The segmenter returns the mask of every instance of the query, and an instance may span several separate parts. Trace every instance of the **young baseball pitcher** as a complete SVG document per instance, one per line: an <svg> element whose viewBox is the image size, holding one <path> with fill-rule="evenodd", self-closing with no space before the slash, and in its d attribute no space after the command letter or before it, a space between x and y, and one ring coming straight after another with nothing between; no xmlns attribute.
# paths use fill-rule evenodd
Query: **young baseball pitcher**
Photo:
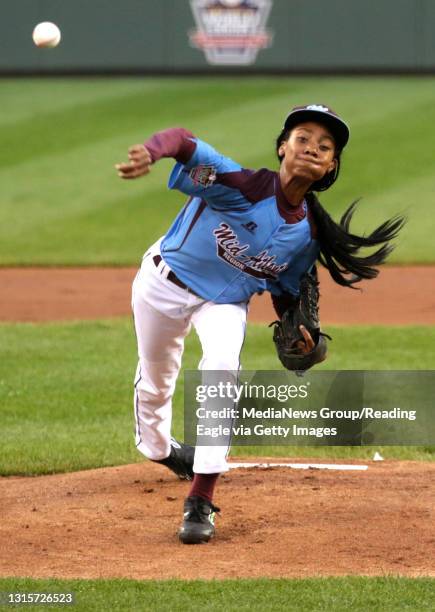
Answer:
<svg viewBox="0 0 435 612"><path fill-rule="evenodd" d="M135 391L136 446L147 458L165 465L181 478L193 480L185 505L179 537L183 543L206 543L214 534L214 516L217 509L213 502L214 488L219 475L227 470L228 445L190 447L171 438L172 399L181 364L184 340L193 325L201 342L202 356L199 367L203 372L214 371L237 372L240 367L240 355L245 335L248 305L251 296L257 292L270 291L279 318L288 317L299 306L304 279L311 278L308 288L315 300L310 299L312 328L301 324L285 346L280 328L275 335L279 355L285 366L295 370L308 368L326 357L326 341L317 322L317 287L314 267L317 260L327 267L333 279L341 285L351 286L359 280L376 277L378 271L374 266L383 263L391 250L390 242L397 234L404 222L400 217L388 220L368 236L357 236L348 230L355 205L349 208L339 223L334 222L314 194L330 188L339 176L341 154L349 139L349 130L345 122L327 106L314 104L293 108L287 116L276 142L279 170L249 170L223 155L185 129L173 128L154 134L145 143L132 146L128 154L129 161L115 166L122 180L145 176L159 159L172 156L176 162L169 178L169 188L181 191L189 198L166 234L148 249L133 284L132 300L139 359L134 385ZM382 245L365 258L360 252L361 247L371 247Z"/></svg>

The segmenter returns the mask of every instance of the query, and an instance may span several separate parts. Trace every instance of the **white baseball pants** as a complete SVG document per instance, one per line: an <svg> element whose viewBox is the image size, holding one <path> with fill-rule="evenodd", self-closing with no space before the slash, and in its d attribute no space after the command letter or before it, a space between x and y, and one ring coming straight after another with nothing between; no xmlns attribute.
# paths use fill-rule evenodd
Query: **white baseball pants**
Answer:
<svg viewBox="0 0 435 612"><path fill-rule="evenodd" d="M133 283L132 302L139 360L135 380L134 404L136 427L136 447L149 459L158 460L167 457L170 452L172 409L172 398L180 369L185 337L194 325L202 347L202 358L198 366L200 370L215 370L238 371L240 367L240 355L245 335L247 312L247 302L232 304L217 304L203 299L179 287L166 278L170 269L162 259L157 268L152 258L161 251L159 240L144 256L141 267ZM224 472L228 470L226 459L230 442L224 446L196 446L193 472L207 474Z"/></svg>

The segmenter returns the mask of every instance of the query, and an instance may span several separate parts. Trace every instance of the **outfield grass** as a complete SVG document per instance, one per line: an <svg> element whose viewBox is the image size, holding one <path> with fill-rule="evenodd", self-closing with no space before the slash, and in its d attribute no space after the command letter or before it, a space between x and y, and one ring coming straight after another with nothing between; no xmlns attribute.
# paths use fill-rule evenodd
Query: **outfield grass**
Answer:
<svg viewBox="0 0 435 612"><path fill-rule="evenodd" d="M181 194L167 192L165 185L172 162L165 160L156 165L149 177L135 182L123 182L117 178L113 165L124 158L127 146L143 140L154 131L170 126L183 125L247 167L275 167L273 143L286 113L295 104L320 101L331 105L349 121L352 129L351 145L345 152L340 180L322 199L332 213L337 217L351 200L363 196L361 209L356 218L355 229L364 232L388 216L398 212L406 212L410 219L391 262L434 262L433 238L435 223L432 209L435 123L435 81L428 78L295 78L163 78L97 79L3 79L2 92L0 171L2 202L0 209L0 264L136 264L149 243L165 232L184 200Z"/></svg>
<svg viewBox="0 0 435 612"><path fill-rule="evenodd" d="M413 612L427 611L435 609L434 581L427 578L417 578L411 579L394 577L376 578L354 577L337 578L315 578L296 580L273 579L206 581L182 581L176 580L160 581L106 580L93 581L79 580L54 580L0 579L0 589L4 592L49 593L75 593L74 611L96 611L108 609L112 612L141 610L154 611L218 611L288 610L300 612L324 611L341 612L347 611L366 612L395 612L406 610ZM25 610L40 610L48 606L26 606Z"/></svg>
<svg viewBox="0 0 435 612"><path fill-rule="evenodd" d="M133 432L132 385L136 360L135 340L130 318L109 321L38 325L32 324L0 324L0 404L2 408L2 425L0 433L0 474L32 474L79 470L94 467L141 461L141 456L134 447ZM318 369L435 369L435 327L389 328L379 327L327 328L333 336L329 359ZM249 328L242 359L245 369L281 369L270 340L271 330L265 326L251 324ZM372 457L373 449L369 447L278 447L234 447L233 455L262 454L328 457ZM387 447L380 450L389 458L430 459L432 455L430 447ZM192 333L186 344L183 367L195 370L200 358L199 342ZM174 401L174 431L177 436L183 437L182 418L183 380L180 376Z"/></svg>

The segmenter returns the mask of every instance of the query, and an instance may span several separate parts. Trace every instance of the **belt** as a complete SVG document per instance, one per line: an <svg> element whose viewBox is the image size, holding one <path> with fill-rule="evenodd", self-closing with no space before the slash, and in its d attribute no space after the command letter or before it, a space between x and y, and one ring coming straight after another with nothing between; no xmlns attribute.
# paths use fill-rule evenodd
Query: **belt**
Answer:
<svg viewBox="0 0 435 612"><path fill-rule="evenodd" d="M166 277L167 279L176 285L180 288L183 289L196 296L199 297L195 292L179 279L172 270L170 270ZM158 266L162 260L162 258L160 255L156 255L152 258L156 267L159 267Z"/></svg>

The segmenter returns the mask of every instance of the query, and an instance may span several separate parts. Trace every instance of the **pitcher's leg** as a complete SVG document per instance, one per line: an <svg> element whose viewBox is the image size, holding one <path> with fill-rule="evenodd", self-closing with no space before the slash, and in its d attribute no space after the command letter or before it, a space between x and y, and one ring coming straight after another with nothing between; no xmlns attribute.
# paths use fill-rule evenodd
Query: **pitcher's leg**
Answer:
<svg viewBox="0 0 435 612"><path fill-rule="evenodd" d="M184 344L184 339L190 328L190 323L185 319L174 319L161 314L144 301L141 296L133 291L133 307L135 328L138 346L139 361L135 381L134 397L136 428L136 447L149 459L158 460L168 457L171 447L172 397L180 367Z"/></svg>
<svg viewBox="0 0 435 612"><path fill-rule="evenodd" d="M203 353L199 366L203 373L203 385L212 379L215 383L216 374L213 373L218 371L219 379L225 378L222 382L237 383L237 375L240 368L240 356L245 336L247 312L247 303L229 304L215 304L208 302L193 315L192 320L200 340ZM202 474L213 474L228 471L226 459L229 448L230 436L220 446L205 446L197 445L195 453L194 472ZM228 403L224 398L223 402L227 408ZM220 408L214 403L213 408ZM231 419L226 424L231 424Z"/></svg>
<svg viewBox="0 0 435 612"><path fill-rule="evenodd" d="M245 335L247 303L222 305L206 303L191 317L202 345L203 355L199 366L203 373L203 384L207 384L209 380L216 379L215 371L218 371L218 377L236 383L240 364L240 355ZM228 469L226 459L229 448L230 437L218 446L196 445L194 463L194 479L188 496L185 500L183 520L179 533L179 539L186 544L197 544L209 541L215 534L214 520L215 514L219 509L212 502L214 490L219 474ZM204 405L207 410L208 401Z"/></svg>

